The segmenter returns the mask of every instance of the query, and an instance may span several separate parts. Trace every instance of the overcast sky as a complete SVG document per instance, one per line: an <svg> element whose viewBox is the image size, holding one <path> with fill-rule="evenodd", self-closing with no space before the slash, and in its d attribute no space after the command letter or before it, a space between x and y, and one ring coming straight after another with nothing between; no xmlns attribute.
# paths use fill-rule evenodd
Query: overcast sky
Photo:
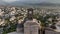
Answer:
<svg viewBox="0 0 60 34"><path fill-rule="evenodd" d="M27 1L30 2L30 1L36 3L46 2L53 3L60 3L60 0L1 0L1 1L9 3L15 2L16 1L27 2Z"/></svg>

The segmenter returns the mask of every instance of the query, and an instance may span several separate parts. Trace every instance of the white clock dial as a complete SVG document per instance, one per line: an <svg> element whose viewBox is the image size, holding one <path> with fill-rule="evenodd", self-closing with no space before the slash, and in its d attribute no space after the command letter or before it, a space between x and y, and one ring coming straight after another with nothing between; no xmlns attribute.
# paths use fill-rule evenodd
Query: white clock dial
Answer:
<svg viewBox="0 0 60 34"><path fill-rule="evenodd" d="M32 14L31 10L29 13L30 14Z"/></svg>

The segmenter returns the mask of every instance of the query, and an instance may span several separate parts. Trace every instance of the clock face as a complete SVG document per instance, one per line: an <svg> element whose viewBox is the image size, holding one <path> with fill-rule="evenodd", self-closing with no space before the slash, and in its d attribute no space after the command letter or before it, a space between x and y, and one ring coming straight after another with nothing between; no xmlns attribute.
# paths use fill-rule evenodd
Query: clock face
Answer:
<svg viewBox="0 0 60 34"><path fill-rule="evenodd" d="M30 12L29 10L29 14L32 14L31 10Z"/></svg>

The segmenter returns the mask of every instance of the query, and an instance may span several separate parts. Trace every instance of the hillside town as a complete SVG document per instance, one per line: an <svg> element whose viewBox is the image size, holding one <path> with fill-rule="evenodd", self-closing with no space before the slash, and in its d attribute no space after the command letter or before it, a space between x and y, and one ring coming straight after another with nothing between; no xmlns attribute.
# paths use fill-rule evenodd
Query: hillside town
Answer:
<svg viewBox="0 0 60 34"><path fill-rule="evenodd" d="M24 20L25 17L27 17L27 13L28 11L27 11L28 7L26 8L25 7L0 7L0 28L2 31L5 31L3 34L7 32L7 33L12 32L16 30L16 25L17 25L17 23L21 23ZM60 31L60 29L59 29L59 24L60 24L60 9L49 9L49 8L33 8L33 18L37 19L39 23L43 24L44 27L51 27L52 29L55 29L55 28L51 27L51 25L55 23L56 25L55 25L57 27L57 30L56 31ZM10 31L8 32L9 28L14 27L14 28L10 29ZM5 30L2 30L2 29L5 29ZM44 22L44 24L43 23ZM45 25L44 25L45 24ZM8 29L8 30L7 30ZM12 29L13 29L13 30ZM11 31L12 30L12 31Z"/></svg>

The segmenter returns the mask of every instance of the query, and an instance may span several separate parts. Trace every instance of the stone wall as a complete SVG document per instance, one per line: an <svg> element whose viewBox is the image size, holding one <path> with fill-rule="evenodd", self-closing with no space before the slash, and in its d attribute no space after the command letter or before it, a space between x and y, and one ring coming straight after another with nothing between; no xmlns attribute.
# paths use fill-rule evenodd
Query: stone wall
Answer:
<svg viewBox="0 0 60 34"><path fill-rule="evenodd" d="M39 28L39 22L38 24L35 20L35 22L31 21L26 21L24 24L24 34L38 34L38 28L39 30L38 26Z"/></svg>
<svg viewBox="0 0 60 34"><path fill-rule="evenodd" d="M45 34L60 34L60 32L53 31L49 30L45 30Z"/></svg>

